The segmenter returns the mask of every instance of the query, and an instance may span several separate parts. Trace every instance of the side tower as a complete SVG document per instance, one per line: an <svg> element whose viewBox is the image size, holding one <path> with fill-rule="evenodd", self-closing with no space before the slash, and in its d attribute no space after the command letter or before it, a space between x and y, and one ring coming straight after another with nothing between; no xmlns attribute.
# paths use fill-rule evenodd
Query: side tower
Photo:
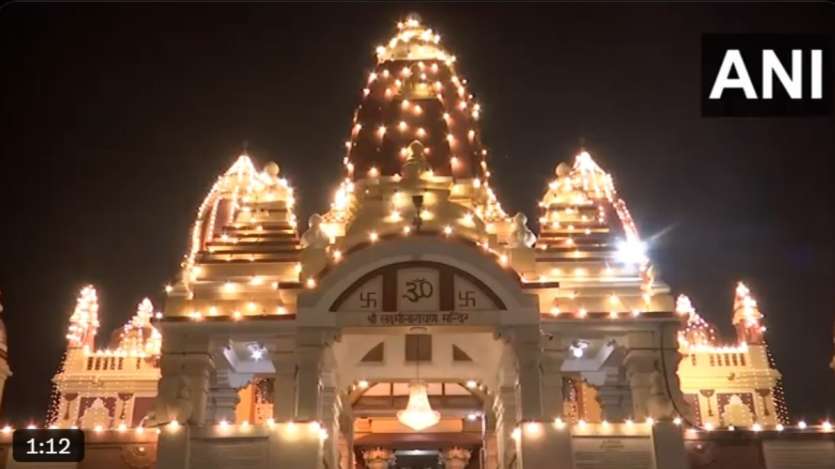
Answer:
<svg viewBox="0 0 835 469"><path fill-rule="evenodd" d="M763 316L748 288L741 281L736 288L732 319L737 335L735 343L723 343L717 339L715 329L698 314L686 296L680 296L677 303L677 311L687 323L679 336L679 349L684 357L678 371L686 397L695 410L695 423L709 428L724 427L751 427L756 424L762 428L788 424L788 411L784 402L780 371L775 368L763 336L766 329L762 324Z"/></svg>
<svg viewBox="0 0 835 469"><path fill-rule="evenodd" d="M161 340L160 333L150 324L154 312L150 300L146 299L139 304L136 313L130 321L112 334L106 348L97 348L95 341L99 325L99 305L95 288L90 285L82 289L71 317L67 337L68 341L67 350L56 374L53 378L54 387L51 405L47 415L47 424L60 428L77 428L100 431L142 426L144 418L156 393L156 384L160 374L158 366Z"/></svg>

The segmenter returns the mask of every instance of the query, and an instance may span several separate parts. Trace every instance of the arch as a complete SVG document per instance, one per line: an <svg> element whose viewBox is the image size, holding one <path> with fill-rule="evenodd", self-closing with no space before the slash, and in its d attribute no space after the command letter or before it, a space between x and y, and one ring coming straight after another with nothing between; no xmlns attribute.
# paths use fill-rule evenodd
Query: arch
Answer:
<svg viewBox="0 0 835 469"><path fill-rule="evenodd" d="M388 266L416 264L443 266L476 283L506 310L514 311L514 316L522 320L523 312L532 313L532 318L538 320L538 304L535 296L527 293L520 287L519 279L512 270L501 268L491 256L487 256L482 250L453 240L414 236L385 241L354 252L322 276L317 289L300 294L298 301L301 320L306 314L330 311L348 291Z"/></svg>

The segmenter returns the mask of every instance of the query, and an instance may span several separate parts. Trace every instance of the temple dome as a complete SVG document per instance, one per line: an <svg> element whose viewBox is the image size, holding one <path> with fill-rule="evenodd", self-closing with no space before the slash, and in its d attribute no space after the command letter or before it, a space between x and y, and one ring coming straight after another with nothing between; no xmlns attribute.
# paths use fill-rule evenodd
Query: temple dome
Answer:
<svg viewBox="0 0 835 469"><path fill-rule="evenodd" d="M387 44L377 47L377 65L368 78L361 102L355 113L349 139L346 143L347 154L343 162L353 179L399 174L406 157L408 145L416 139L425 146L429 167L436 175L463 178L483 177L486 173L485 150L482 145L477 121L481 110L466 87L467 81L459 76L454 69L455 57L447 53L440 45L440 36L414 18L398 23L398 32Z"/></svg>

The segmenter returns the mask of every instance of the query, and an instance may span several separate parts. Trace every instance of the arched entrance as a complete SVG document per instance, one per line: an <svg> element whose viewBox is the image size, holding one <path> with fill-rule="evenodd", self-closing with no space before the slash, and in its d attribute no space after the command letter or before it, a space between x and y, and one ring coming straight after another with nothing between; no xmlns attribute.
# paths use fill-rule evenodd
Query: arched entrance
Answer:
<svg viewBox="0 0 835 469"><path fill-rule="evenodd" d="M508 398L512 401L498 407L510 409L507 417L516 424L516 357L504 333L518 322L535 329L539 311L534 301L520 289L518 279L476 248L459 243L415 238L388 242L352 253L345 262L323 276L317 290L301 300L298 319L318 328L331 327L335 338L328 345L322 373L332 377L338 399L340 435L334 440L344 466L353 467L344 459L347 452L357 467L464 468L498 467L495 462L499 440L507 440L509 435L498 435L495 408ZM425 384L431 409L441 413L439 422L426 429L414 430L398 420L397 414L408 406L410 386L417 382Z"/></svg>

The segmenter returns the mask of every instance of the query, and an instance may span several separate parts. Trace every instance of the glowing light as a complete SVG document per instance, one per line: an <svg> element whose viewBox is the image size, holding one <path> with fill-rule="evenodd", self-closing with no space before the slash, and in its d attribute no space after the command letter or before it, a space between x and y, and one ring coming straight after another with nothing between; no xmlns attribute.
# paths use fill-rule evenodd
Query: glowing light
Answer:
<svg viewBox="0 0 835 469"><path fill-rule="evenodd" d="M589 343L585 341L579 340L575 340L569 345L569 349L572 354L575 358L582 358L586 349L589 347Z"/></svg>
<svg viewBox="0 0 835 469"><path fill-rule="evenodd" d="M677 426L679 426L682 424L682 420L680 417L676 417L673 419L673 423Z"/></svg>
<svg viewBox="0 0 835 469"><path fill-rule="evenodd" d="M120 423L117 428L117 431L120 432L124 433L123 432L127 431L127 425L124 423Z"/></svg>
<svg viewBox="0 0 835 469"><path fill-rule="evenodd" d="M833 430L833 426L831 422L827 420L822 423L822 430L825 432L830 432Z"/></svg>
<svg viewBox="0 0 835 469"><path fill-rule="evenodd" d="M566 425L564 421L561 418L557 417L554 422L554 427L559 430L560 430L564 429Z"/></svg>
<svg viewBox="0 0 835 469"><path fill-rule="evenodd" d="M398 412L397 417L400 422L416 431L420 431L436 424L440 421L440 413L432 409L429 402L426 385L422 383L416 382L409 385L409 399L406 409Z"/></svg>
<svg viewBox="0 0 835 469"><path fill-rule="evenodd" d="M645 242L635 239L630 239L625 241L620 241L617 245L617 250L614 257L620 262L626 264L645 264L648 260L646 253L647 249Z"/></svg>
<svg viewBox="0 0 835 469"><path fill-rule="evenodd" d="M527 422L524 426L525 431L529 436L537 437L541 435L542 431L542 425L538 422Z"/></svg>
<svg viewBox="0 0 835 469"><path fill-rule="evenodd" d="M443 231L446 236L450 236L452 234L453 230L451 226L447 225L443 228Z"/></svg>
<svg viewBox="0 0 835 469"><path fill-rule="evenodd" d="M360 380L359 382L358 380L357 387L360 389L367 389L369 386L369 382L366 380Z"/></svg>
<svg viewBox="0 0 835 469"><path fill-rule="evenodd" d="M807 428L808 424L804 421L802 420L798 422L797 427L802 430Z"/></svg>
<svg viewBox="0 0 835 469"><path fill-rule="evenodd" d="M178 431L180 427L180 423L176 420L172 420L167 426L168 431L172 433L174 433Z"/></svg>
<svg viewBox="0 0 835 469"><path fill-rule="evenodd" d="M650 426L654 425L655 421L652 417L647 417L645 421L646 424Z"/></svg>
<svg viewBox="0 0 835 469"><path fill-rule="evenodd" d="M369 238L370 242L374 243L378 241L379 237L379 235L375 232L377 231L371 231L369 234Z"/></svg>
<svg viewBox="0 0 835 469"><path fill-rule="evenodd" d="M758 423L754 423L751 428L752 431L754 432L758 432L762 431L762 426Z"/></svg>
<svg viewBox="0 0 835 469"><path fill-rule="evenodd" d="M467 380L465 384L466 388L472 390L476 389L478 386L478 384L476 380Z"/></svg>
<svg viewBox="0 0 835 469"><path fill-rule="evenodd" d="M306 281L305 286L309 289L315 288L316 286L316 281L313 277L309 277Z"/></svg>
<svg viewBox="0 0 835 469"><path fill-rule="evenodd" d="M13 432L13 428L11 426L7 425L2 428L2 433L7 434L9 434Z"/></svg>

